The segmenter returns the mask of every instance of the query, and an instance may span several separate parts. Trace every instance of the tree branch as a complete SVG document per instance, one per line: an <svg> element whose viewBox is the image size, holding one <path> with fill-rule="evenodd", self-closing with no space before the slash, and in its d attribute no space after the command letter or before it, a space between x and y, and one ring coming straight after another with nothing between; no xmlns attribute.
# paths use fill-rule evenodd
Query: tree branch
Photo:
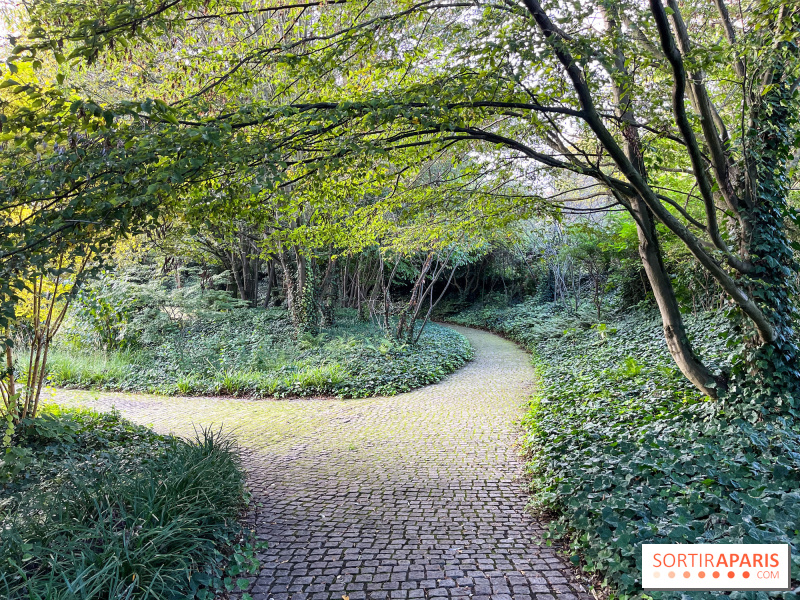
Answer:
<svg viewBox="0 0 800 600"><path fill-rule="evenodd" d="M708 234L714 245L725 253L729 253L727 246L721 237L716 216L716 208L711 183L708 178L702 159L702 153L688 118L685 107L686 80L687 76L681 54L676 45L670 29L667 14L661 0L650 0L651 11L654 17L661 42L662 49L673 71L673 85L672 100L673 112L677 126L685 140L694 173L705 207ZM716 132L712 132L712 137L716 137ZM698 105L703 103L698 100Z"/></svg>
<svg viewBox="0 0 800 600"><path fill-rule="evenodd" d="M735 192L730 177L730 160L720 136L725 134L724 125L718 134L715 124L716 109L713 105L703 82L704 76L702 72L688 73L695 99L695 107L699 114L702 130L711 155L711 163L721 192L731 210L738 215L739 211L740 201ZM683 20L676 0L668 0L669 5L673 12L672 19L677 35L680 52L676 48L674 54L668 56L677 77L676 64L672 59L677 59L680 66L679 70L683 71L686 78L681 53L686 56L692 48L690 42L687 29ZM659 18L655 18L662 41L662 46L665 42L665 36L672 38L668 25L664 31L659 24ZM650 5L657 5L657 9L664 13L662 4L653 0Z"/></svg>
<svg viewBox="0 0 800 600"><path fill-rule="evenodd" d="M662 205L658 198L630 161L602 122L594 104L591 92L580 69L563 41L558 37L550 19L541 6L539 0L522 0L528 9L565 70L577 94L583 110L585 120L621 171L657 218L682 240L690 251L718 282L755 325L763 343L772 343L776 338L776 331L766 316L751 298L740 289L734 280L703 248L699 239L695 236Z"/></svg>

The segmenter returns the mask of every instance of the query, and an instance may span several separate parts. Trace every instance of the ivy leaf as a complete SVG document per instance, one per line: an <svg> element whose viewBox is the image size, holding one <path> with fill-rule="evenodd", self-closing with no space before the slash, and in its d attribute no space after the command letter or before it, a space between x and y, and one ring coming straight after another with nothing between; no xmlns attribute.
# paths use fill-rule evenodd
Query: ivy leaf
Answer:
<svg viewBox="0 0 800 600"><path fill-rule="evenodd" d="M247 590L250 586L250 582L248 579L244 578L239 578L236 582L237 586L239 590L243 591Z"/></svg>

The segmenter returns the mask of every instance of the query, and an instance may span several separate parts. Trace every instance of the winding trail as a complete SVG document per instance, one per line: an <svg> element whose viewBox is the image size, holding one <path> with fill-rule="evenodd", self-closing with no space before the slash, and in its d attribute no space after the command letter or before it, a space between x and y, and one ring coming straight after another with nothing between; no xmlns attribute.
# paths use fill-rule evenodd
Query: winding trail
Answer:
<svg viewBox="0 0 800 600"><path fill-rule="evenodd" d="M439 383L394 397L357 400L252 400L209 398L170 398L158 396L58 390L54 401L106 410L114 406L128 418L166 433L192 435L195 427L211 425L234 431L242 449L256 508L253 520L259 538L270 544L262 555L262 570L249 590L255 600L362 600L469 597L474 600L591 599L553 549L537 543L543 526L524 511L526 493L516 444L517 423L531 388L534 373L528 356L514 344L484 331L456 327L475 347L475 360Z"/></svg>

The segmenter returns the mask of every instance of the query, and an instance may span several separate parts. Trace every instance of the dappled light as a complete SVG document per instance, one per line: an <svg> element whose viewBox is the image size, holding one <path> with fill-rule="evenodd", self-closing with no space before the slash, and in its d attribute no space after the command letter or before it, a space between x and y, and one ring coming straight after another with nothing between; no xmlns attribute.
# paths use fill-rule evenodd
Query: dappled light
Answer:
<svg viewBox="0 0 800 600"><path fill-rule="evenodd" d="M0 0L0 596L14 600L212 600L550 600L796 597L800 580L777 584L776 572L708 577L692 570L644 573L649 544L772 544L797 568L800 564L800 363L797 328L800 261L800 5L788 0L297 0L129 0Z"/></svg>

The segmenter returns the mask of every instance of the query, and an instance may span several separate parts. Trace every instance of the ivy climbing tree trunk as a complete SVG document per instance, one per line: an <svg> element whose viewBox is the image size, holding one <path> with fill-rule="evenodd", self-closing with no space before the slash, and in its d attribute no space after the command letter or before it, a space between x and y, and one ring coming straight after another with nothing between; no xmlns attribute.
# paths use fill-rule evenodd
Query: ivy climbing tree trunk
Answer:
<svg viewBox="0 0 800 600"><path fill-rule="evenodd" d="M278 254L283 273L283 285L285 293L288 312L296 333L300 335L306 333L316 333L320 325L318 302L317 276L313 262L305 256L300 248L295 247L289 252L281 249Z"/></svg>
<svg viewBox="0 0 800 600"><path fill-rule="evenodd" d="M773 84L785 67L784 61L799 53L796 46L784 56L780 56L764 79L766 90L754 103L747 139L748 168L743 171L742 185L750 188L752 201L743 212L749 234L745 240L749 259L753 266L752 270L740 277L741 285L761 306L774 331L773 339L766 343L758 330L740 316L737 323L745 341L739 347L735 368L739 376L750 383L751 393L756 394L761 404L779 410L797 406L800 389L800 373L795 328L797 320L797 285L798 265L793 252L785 224L789 210L788 200L791 181L787 176L790 162L797 149L794 145L798 116L790 109L797 104L797 85Z"/></svg>
<svg viewBox="0 0 800 600"><path fill-rule="evenodd" d="M337 272L336 263L336 259L332 256L328 258L324 275L319 286L319 298L318 303L320 323L321 327L331 327L334 323L335 308L337 300L337 294L338 286L335 281Z"/></svg>

